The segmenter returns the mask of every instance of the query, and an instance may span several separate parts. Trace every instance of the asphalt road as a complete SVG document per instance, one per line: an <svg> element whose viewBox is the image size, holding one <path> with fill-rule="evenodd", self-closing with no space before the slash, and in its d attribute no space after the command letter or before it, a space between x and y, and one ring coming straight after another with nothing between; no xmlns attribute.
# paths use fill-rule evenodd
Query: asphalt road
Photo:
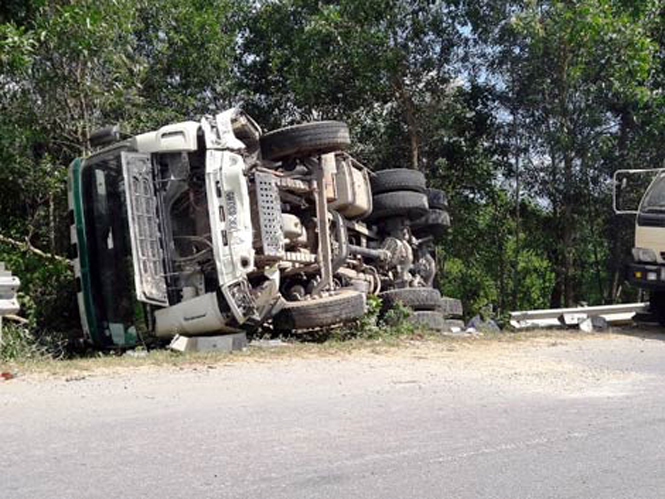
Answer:
<svg viewBox="0 0 665 499"><path fill-rule="evenodd" d="M418 347L382 355L366 353L336 358L264 360L195 368L150 368L101 374L67 380L24 377L0 384L0 498L272 498L500 498L665 498L665 343L660 340L612 335L558 340L542 339L521 343Z"/></svg>

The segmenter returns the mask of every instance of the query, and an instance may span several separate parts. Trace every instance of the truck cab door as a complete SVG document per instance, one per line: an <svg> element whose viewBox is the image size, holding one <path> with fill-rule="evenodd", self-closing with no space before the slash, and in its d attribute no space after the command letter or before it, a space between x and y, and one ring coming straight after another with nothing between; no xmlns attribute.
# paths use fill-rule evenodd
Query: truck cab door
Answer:
<svg viewBox="0 0 665 499"><path fill-rule="evenodd" d="M620 215L637 215L646 193L650 191L653 184L660 175L665 170L661 168L654 168L650 169L622 169L614 171L613 180L613 206L615 214Z"/></svg>
<svg viewBox="0 0 665 499"><path fill-rule="evenodd" d="M121 155L123 175L127 201L127 208L134 273L135 290L138 301L164 306L169 306L168 300L164 254L160 239L160 234L157 205L157 197L155 193L153 171L150 154L123 151Z"/></svg>

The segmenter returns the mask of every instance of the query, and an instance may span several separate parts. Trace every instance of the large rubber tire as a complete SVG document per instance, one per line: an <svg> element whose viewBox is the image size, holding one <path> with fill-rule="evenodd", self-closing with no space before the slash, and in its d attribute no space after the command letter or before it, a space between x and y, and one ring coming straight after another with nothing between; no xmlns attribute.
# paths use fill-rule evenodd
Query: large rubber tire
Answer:
<svg viewBox="0 0 665 499"><path fill-rule="evenodd" d="M437 189L432 189L428 188L426 191L428 198L428 203L431 209L447 210L448 206L448 200L446 195L444 191Z"/></svg>
<svg viewBox="0 0 665 499"><path fill-rule="evenodd" d="M436 311L417 311L407 318L407 321L418 328L427 329L435 331L442 331L445 327L445 321L442 314Z"/></svg>
<svg viewBox="0 0 665 499"><path fill-rule="evenodd" d="M665 326L665 291L657 291L655 290L650 292L649 301L649 310L653 315L661 326Z"/></svg>
<svg viewBox="0 0 665 499"><path fill-rule="evenodd" d="M400 191L412 191L425 193L426 185L426 180L424 175L420 171L404 168L392 169L382 170L377 172L371 176L371 186L373 195L389 192Z"/></svg>
<svg viewBox="0 0 665 499"><path fill-rule="evenodd" d="M438 290L431 288L403 288L384 291L378 295L382 300L384 308L388 309L392 307L398 302L416 311L427 310L431 311L437 309L441 303L441 296Z"/></svg>
<svg viewBox="0 0 665 499"><path fill-rule="evenodd" d="M284 331L314 329L341 324L360 318L364 315L366 302L364 294L351 290L342 290L330 296L308 300L288 302L272 320L276 330Z"/></svg>
<svg viewBox="0 0 665 499"><path fill-rule="evenodd" d="M437 308L444 316L446 318L461 318L463 315L463 307L461 301L458 299L443 296L440 301L439 305Z"/></svg>
<svg viewBox="0 0 665 499"><path fill-rule="evenodd" d="M260 140L262 155L264 159L276 161L289 157L309 156L344 150L350 146L350 136L348 127L345 123L337 121L322 121L306 123L274 130L263 135Z"/></svg>
<svg viewBox="0 0 665 499"><path fill-rule="evenodd" d="M430 209L424 216L415 220L411 224L412 230L417 237L422 237L426 235L440 236L446 232L450 226L450 217L447 211L436 209Z"/></svg>
<svg viewBox="0 0 665 499"><path fill-rule="evenodd" d="M428 211L428 207L426 195L421 193L409 191L399 191L380 194L373 197L373 210L368 219L374 221L381 219L399 216L405 216L412 220L417 219L425 215Z"/></svg>

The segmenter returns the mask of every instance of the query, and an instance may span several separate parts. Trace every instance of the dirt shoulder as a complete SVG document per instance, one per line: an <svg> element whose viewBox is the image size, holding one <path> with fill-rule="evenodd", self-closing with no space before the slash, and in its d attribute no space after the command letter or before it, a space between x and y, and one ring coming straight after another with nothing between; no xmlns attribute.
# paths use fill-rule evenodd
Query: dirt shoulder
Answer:
<svg viewBox="0 0 665 499"><path fill-rule="evenodd" d="M522 371L547 370L544 362L537 352L557 347L573 346L581 342L595 342L599 345L620 341L639 341L665 338L657 329L625 328L606 333L582 333L574 331L550 330L531 331L519 333L504 333L472 337L452 337L427 335L369 340L332 341L318 344L311 343L285 342L278 346L251 346L242 352L226 353L192 353L184 354L163 350L155 350L136 356L129 354L120 355L100 354L90 357L63 360L43 359L0 364L0 372L10 372L15 380L78 379L82 377L129 374L133 372L158 370L171 371L206 369L239 364L263 364L291 362L295 359L358 359L379 357L424 360L446 363L457 368L471 368L485 371L493 369L514 369L514 365L522 365ZM555 361L550 370L557 368Z"/></svg>

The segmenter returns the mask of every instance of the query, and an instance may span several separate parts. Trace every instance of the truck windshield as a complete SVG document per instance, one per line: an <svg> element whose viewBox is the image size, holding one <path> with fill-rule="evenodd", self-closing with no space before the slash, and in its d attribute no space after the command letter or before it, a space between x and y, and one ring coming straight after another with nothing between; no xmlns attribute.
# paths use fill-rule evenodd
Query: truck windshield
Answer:
<svg viewBox="0 0 665 499"><path fill-rule="evenodd" d="M660 176L653 184L647 193L640 209L645 212L654 211L665 211L665 176Z"/></svg>
<svg viewBox="0 0 665 499"><path fill-rule="evenodd" d="M129 238L123 179L119 152L115 154L89 160L82 171L82 188L85 219L86 241L89 260L92 297L98 324L105 334L115 344L121 345L130 342L135 333L134 324L134 304L131 247Z"/></svg>

